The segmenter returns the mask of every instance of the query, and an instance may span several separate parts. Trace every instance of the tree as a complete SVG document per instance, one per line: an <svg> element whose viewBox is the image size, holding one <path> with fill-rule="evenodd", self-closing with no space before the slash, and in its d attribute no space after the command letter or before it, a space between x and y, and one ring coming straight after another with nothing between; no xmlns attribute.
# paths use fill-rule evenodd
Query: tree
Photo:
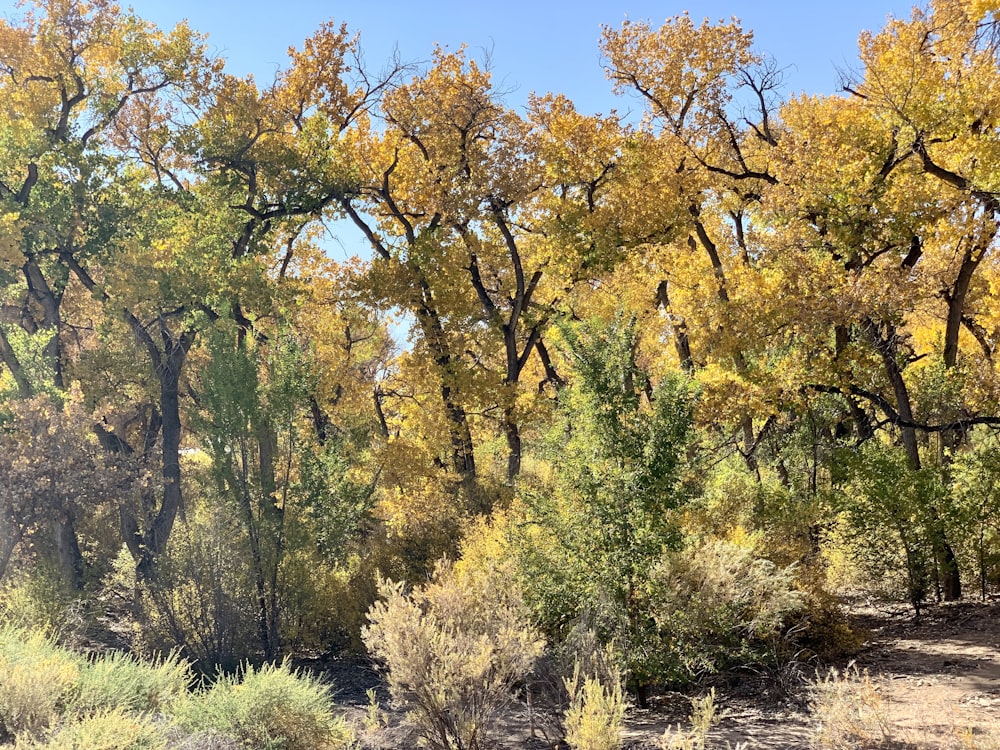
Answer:
<svg viewBox="0 0 1000 750"><path fill-rule="evenodd" d="M0 429L0 579L5 575L17 546L30 541L37 553L55 563L65 584L73 590L82 590L85 577L85 562L77 535L79 524L99 506L111 502L127 502L134 489L130 475L125 466L110 460L99 447L91 428L91 416L83 406L81 392L72 390L61 402L47 395L6 401Z"/></svg>
<svg viewBox="0 0 1000 750"><path fill-rule="evenodd" d="M107 1L90 3L60 2L35 5L18 23L0 22L0 43L4 52L2 82L4 108L0 116L8 133L0 160L0 197L7 242L3 277L7 316L31 335L48 332L44 352L54 387L63 388L69 332L63 314L64 302L78 279L92 292L96 287L92 274L83 269L117 231L120 215L109 199L125 165L117 139L122 123L152 108L169 108L168 100L176 96L190 104L201 94L211 69L204 57L202 41L183 24L167 34ZM165 507L172 505L169 496L180 488L171 449L173 423L169 387L165 391L168 433L163 454ZM0 332L0 354L24 397L34 390L7 332ZM166 373L174 364L169 356L158 363Z"/></svg>
<svg viewBox="0 0 1000 750"><path fill-rule="evenodd" d="M564 411L554 428L548 457L554 474L552 483L524 489L525 516L516 548L528 598L551 637L558 642L566 638L569 628L584 623L594 626L603 640L621 649L629 678L643 701L646 687L662 677L657 668L663 657L653 645L657 637L650 629L652 614L647 606L650 575L668 549L676 549L681 541L678 512L693 491L688 473L692 440L693 391L684 374L670 374L654 386L636 360L636 323L619 320L611 326L581 324L564 332L577 379L559 394Z"/></svg>
<svg viewBox="0 0 1000 750"><path fill-rule="evenodd" d="M625 22L620 29L604 28L601 46L607 60L607 73L618 93L638 94L646 108L638 140L644 156L633 163L633 181L666 207L646 211L631 240L646 247L651 257L639 278L650 287L642 306L656 305L666 317L679 364L690 372L703 368L708 376L722 364L746 396L735 421L742 438L741 452L752 470L756 471L756 448L772 424L776 408L771 404L760 411L752 396L773 374L752 330L757 309L745 307L755 295L756 258L752 220L757 203L775 181L768 158L780 135L774 95L781 78L773 63L752 49L752 36L735 21L695 25L686 14L668 20L657 30L645 23ZM717 380L705 378L706 400L710 403Z"/></svg>
<svg viewBox="0 0 1000 750"><path fill-rule="evenodd" d="M506 481L512 482L521 470L521 431L532 410L531 393L524 385L526 378L538 378L540 386L561 380L552 365L544 336L552 316L568 289L600 268L595 238L606 231L589 217L599 210L620 141L615 120L581 117L564 97L534 98L525 119L504 107L487 71L464 55L437 50L431 68L408 83L395 86L385 95L379 127L361 122L357 133L359 191L344 198L342 207L366 235L375 250L370 286L383 303L398 306L414 314L417 335L416 349L435 371L449 434L450 467L469 493L477 474L471 413L493 414L507 445Z"/></svg>

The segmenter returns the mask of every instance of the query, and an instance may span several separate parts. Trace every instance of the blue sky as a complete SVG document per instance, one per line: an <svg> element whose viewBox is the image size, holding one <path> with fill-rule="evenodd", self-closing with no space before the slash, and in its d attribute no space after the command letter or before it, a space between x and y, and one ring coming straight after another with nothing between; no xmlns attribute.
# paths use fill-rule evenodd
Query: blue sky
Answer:
<svg viewBox="0 0 1000 750"><path fill-rule="evenodd" d="M136 13L167 27L186 17L194 29L207 33L213 49L228 60L231 73L254 73L260 84L269 82L275 70L285 65L287 47L297 45L324 21L333 18L360 33L367 61L377 69L397 46L404 61L427 61L436 42L454 48L465 42L474 55L490 49L495 80L510 92L508 103L522 105L530 91L566 93L585 113L629 108L631 102L614 98L602 71L598 43L602 23L617 27L623 19L662 21L687 9L695 20L737 17L754 32L758 47L770 53L786 71L786 85L792 92L831 93L837 89L837 69L850 65L856 58L856 40L861 29L881 29L888 15L908 16L912 3L895 0L798 0L698 0L619 0L567 2L548 0L511 0L507 3L451 2L440 0L354 0L342 3L317 0L285 0L277 2L216 0L133 0Z"/></svg>

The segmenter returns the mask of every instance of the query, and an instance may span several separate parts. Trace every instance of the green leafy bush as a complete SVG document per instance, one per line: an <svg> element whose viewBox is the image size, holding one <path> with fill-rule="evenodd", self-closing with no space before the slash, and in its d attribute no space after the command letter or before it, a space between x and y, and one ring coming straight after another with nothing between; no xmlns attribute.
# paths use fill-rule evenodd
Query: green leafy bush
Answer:
<svg viewBox="0 0 1000 750"><path fill-rule="evenodd" d="M548 638L558 644L585 618L604 644L614 642L621 653L626 676L642 702L645 687L661 678L658 649L648 647L650 614L644 593L652 569L667 550L678 548L682 542L680 512L694 491L693 411L696 395L693 384L684 375L671 375L654 384L637 360L638 334L635 323L618 320L613 325L583 324L561 328L578 379L560 392L559 418L547 441L548 470L524 481L511 508L510 543L527 599Z"/></svg>
<svg viewBox="0 0 1000 750"><path fill-rule="evenodd" d="M54 567L44 564L36 564L29 570L19 570L5 577L0 588L0 623L27 631L53 634L65 630L67 609L73 605L73 600Z"/></svg>
<svg viewBox="0 0 1000 750"><path fill-rule="evenodd" d="M144 612L143 634L151 650L178 648L192 658L201 672L211 672L214 668L235 669L242 660L256 655L260 646L255 636L252 578L248 552L243 544L239 526L225 509L198 502L188 513L187 523L178 525L174 530L166 553L158 561L156 580L140 582Z"/></svg>
<svg viewBox="0 0 1000 750"><path fill-rule="evenodd" d="M293 670L284 663L256 668L246 664L237 676L221 675L211 687L175 704L174 716L179 726L189 733L218 734L234 740L239 747L248 750L335 750L352 747L353 733L343 720L333 715L329 689L314 679Z"/></svg>

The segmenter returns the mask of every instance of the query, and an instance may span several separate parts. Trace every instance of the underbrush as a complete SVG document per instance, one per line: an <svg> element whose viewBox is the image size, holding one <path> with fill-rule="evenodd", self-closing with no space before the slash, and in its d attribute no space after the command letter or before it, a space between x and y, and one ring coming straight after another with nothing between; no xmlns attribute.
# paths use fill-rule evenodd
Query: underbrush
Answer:
<svg viewBox="0 0 1000 750"><path fill-rule="evenodd" d="M28 749L59 748L78 750L195 750L346 750L356 745L353 733L344 721L334 716L329 688L283 664L256 669L246 665L237 676L220 676L211 687L192 687L193 675L189 664L174 653L152 662L115 652L88 658L61 647L45 636L6 626L0 628L0 744Z"/></svg>

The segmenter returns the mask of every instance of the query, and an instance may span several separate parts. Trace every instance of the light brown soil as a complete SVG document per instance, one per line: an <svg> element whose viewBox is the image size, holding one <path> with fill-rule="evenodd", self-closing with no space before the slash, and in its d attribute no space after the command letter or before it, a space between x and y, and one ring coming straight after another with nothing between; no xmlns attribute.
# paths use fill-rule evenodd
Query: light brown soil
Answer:
<svg viewBox="0 0 1000 750"><path fill-rule="evenodd" d="M887 715L899 741L929 748L1000 748L1000 604L968 601L946 604L927 609L919 622L914 622L911 613L905 609L859 611L859 621L870 628L871 638L857 661L879 679Z"/></svg>
<svg viewBox="0 0 1000 750"><path fill-rule="evenodd" d="M868 673L876 689L877 705L870 707L886 730L875 743L845 738L837 748L862 748L892 750L1000 750L1000 604L967 601L930 607L916 623L909 608L878 606L853 607L855 627L869 636L854 660L859 671ZM810 691L805 687L781 689L773 679L744 677L728 687L719 684L715 693L724 718L709 735L708 748L744 747L748 750L801 750L815 746L816 719L809 712ZM691 705L685 695L671 694L655 697L649 709L630 709L623 738L628 750L656 750L665 730L684 724ZM527 709L519 704L504 716L501 734L505 748L559 748L538 731L532 737ZM392 716L393 729L370 738L372 747L394 748L415 747L415 738L399 726L398 716ZM357 705L347 714L360 721L364 711ZM814 666L802 669L814 675Z"/></svg>

